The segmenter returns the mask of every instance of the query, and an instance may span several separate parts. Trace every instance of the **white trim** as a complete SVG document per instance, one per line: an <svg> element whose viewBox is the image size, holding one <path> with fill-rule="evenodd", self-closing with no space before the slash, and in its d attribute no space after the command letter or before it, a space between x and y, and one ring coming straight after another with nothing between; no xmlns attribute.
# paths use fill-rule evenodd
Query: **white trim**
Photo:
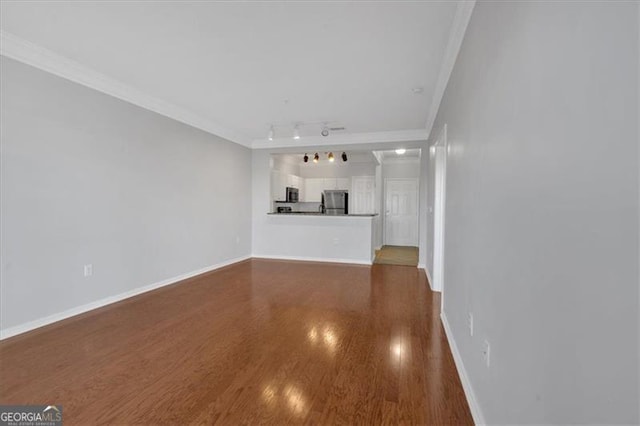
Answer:
<svg viewBox="0 0 640 426"><path fill-rule="evenodd" d="M452 71L454 67L473 10L475 5L476 0L460 0L457 6L455 17L449 34L449 38L435 88L427 122L425 127L429 135L433 126Z"/></svg>
<svg viewBox="0 0 640 426"><path fill-rule="evenodd" d="M255 139L251 145L252 149L265 149L318 146L352 145L391 142L427 141L428 137L428 133L426 129L412 129L408 130L388 131L366 133L359 133L341 134L327 137L317 136L312 136L302 137L297 140L290 138L277 138L272 141L265 139Z"/></svg>
<svg viewBox="0 0 640 426"><path fill-rule="evenodd" d="M6 339L74 316L108 305L163 287L239 262L249 259L248 255L228 260L171 278L115 295L111 296L54 314L12 327L0 331L0 340Z"/></svg>
<svg viewBox="0 0 640 426"><path fill-rule="evenodd" d="M383 161L384 164L416 164L420 163L420 158L418 157L393 157L389 158L385 157Z"/></svg>
<svg viewBox="0 0 640 426"><path fill-rule="evenodd" d="M439 292L438 291L433 289L432 279L429 271L425 264L421 266L423 268L427 277L429 285L431 291L435 292ZM442 309L442 306L441 307Z"/></svg>
<svg viewBox="0 0 640 426"><path fill-rule="evenodd" d="M446 242L445 238L446 228L446 184L447 168L448 146L448 125L445 123L433 145L436 151L434 157L435 172L434 185L434 202L433 259L434 279L438 278L437 283L434 281L433 286L436 291L442 292L441 303L441 310L444 306L444 298L445 250ZM436 229L439 225L441 229Z"/></svg>
<svg viewBox="0 0 640 426"><path fill-rule="evenodd" d="M460 380L462 384L475 425L485 425L484 417L474 392L471 382L464 366L464 364L445 314L444 311L441 311L441 320L453 356Z"/></svg>
<svg viewBox="0 0 640 426"><path fill-rule="evenodd" d="M361 260L357 259L327 258L313 257L296 256L274 255L267 255L253 254L251 258L262 259L284 260L299 261L321 262L330 263L342 263L349 264L368 265L372 265L372 261Z"/></svg>
<svg viewBox="0 0 640 426"><path fill-rule="evenodd" d="M161 99L149 95L137 89L54 52L0 29L0 54L93 89L170 118L247 147L251 147L250 139L230 129L224 127L186 109Z"/></svg>

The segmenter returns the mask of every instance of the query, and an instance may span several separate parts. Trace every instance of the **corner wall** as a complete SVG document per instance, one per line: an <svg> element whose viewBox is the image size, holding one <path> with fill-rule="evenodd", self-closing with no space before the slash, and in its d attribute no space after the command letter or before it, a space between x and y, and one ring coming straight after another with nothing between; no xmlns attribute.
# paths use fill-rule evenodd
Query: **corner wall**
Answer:
<svg viewBox="0 0 640 426"><path fill-rule="evenodd" d="M633 2L477 2L439 111L432 135L447 124L449 149L447 172L444 313L479 407L480 415L489 424L635 424L639 422L638 226L638 4ZM482 354L484 340L490 342L490 367L486 367ZM471 338L466 325L468 312L474 313L474 334Z"/></svg>
<svg viewBox="0 0 640 426"><path fill-rule="evenodd" d="M154 286L168 283L171 279L249 256L251 251L251 153L249 149L16 61L1 56L1 229L0 326L4 337L65 315L80 312ZM84 264L93 264L93 276L84 277Z"/></svg>

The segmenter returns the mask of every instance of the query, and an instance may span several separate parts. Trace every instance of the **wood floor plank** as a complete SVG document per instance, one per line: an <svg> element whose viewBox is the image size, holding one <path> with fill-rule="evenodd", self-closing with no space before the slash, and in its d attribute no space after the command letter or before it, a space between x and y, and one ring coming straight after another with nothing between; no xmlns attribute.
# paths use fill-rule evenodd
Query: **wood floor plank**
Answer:
<svg viewBox="0 0 640 426"><path fill-rule="evenodd" d="M472 420L439 316L440 296L430 291L424 273L413 267L389 265L366 266L252 259L169 286L0 342L0 404L62 404L65 424L446 424L472 424Z"/></svg>

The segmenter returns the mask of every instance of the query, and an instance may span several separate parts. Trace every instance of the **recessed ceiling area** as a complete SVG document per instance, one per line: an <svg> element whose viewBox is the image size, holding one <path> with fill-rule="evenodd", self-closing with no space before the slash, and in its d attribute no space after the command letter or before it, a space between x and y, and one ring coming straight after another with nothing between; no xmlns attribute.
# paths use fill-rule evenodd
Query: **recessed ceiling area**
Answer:
<svg viewBox="0 0 640 426"><path fill-rule="evenodd" d="M460 2L283 2L279 3L231 2L144 2L38 1L22 2L2 1L0 12L2 33L27 41L179 108L198 118L190 121L214 123L222 136L250 146L266 142L270 126L274 126L275 139L292 139L294 123L300 123L301 146L306 138L314 138L316 143L352 135L386 135L379 138L366 136L374 142L407 134L426 135L428 118L434 114L434 100L444 88L442 74L447 65ZM323 139L318 133L325 121L331 127L346 128Z"/></svg>

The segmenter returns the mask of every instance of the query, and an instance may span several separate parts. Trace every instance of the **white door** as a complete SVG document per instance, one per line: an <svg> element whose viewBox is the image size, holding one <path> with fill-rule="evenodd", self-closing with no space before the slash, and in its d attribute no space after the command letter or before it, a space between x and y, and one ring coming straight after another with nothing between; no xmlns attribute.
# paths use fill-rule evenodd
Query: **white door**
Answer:
<svg viewBox="0 0 640 426"><path fill-rule="evenodd" d="M418 179L385 179L385 198L386 202L385 219L385 245L408 246L418 246Z"/></svg>
<svg viewBox="0 0 640 426"><path fill-rule="evenodd" d="M374 176L360 176L352 178L352 188L349 200L349 209L350 213L359 214L375 213L375 206L374 202L375 196Z"/></svg>

